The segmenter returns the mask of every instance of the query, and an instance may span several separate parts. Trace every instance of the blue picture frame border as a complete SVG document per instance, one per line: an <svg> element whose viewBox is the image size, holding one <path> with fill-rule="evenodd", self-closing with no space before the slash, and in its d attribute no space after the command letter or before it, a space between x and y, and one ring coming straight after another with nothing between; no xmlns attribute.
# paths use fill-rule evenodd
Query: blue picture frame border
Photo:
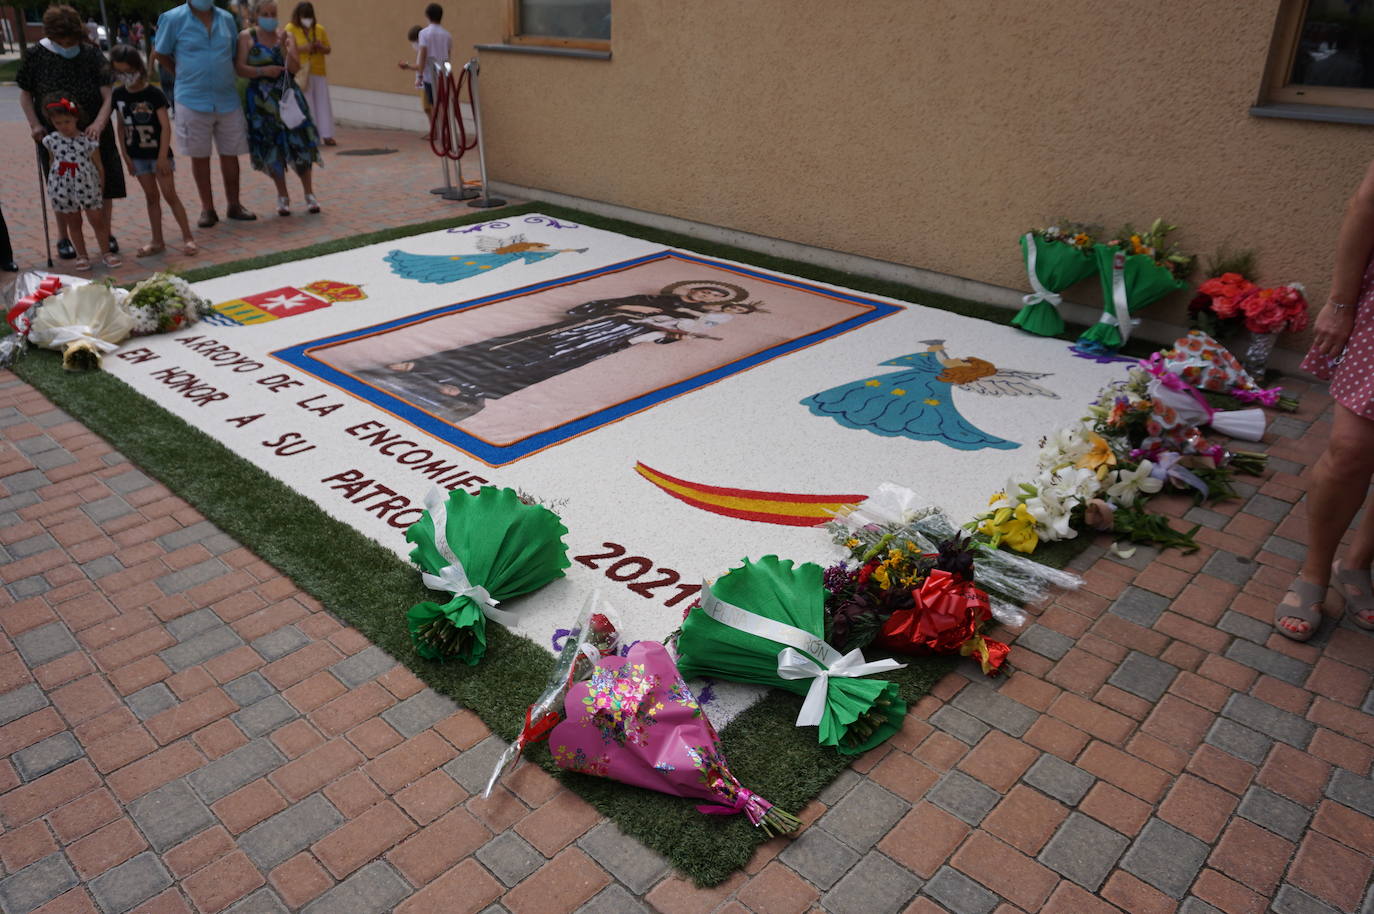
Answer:
<svg viewBox="0 0 1374 914"><path fill-rule="evenodd" d="M492 466L499 467L776 358L846 333L906 309L901 305L779 274L769 273L676 250L663 251L459 303L455 303L272 351L271 356L372 405ZM364 383L313 357L311 351L399 329L405 326L574 283L666 259L677 259L861 305L869 310L831 326L773 346L714 369L665 386L504 446L481 440L399 398Z"/></svg>

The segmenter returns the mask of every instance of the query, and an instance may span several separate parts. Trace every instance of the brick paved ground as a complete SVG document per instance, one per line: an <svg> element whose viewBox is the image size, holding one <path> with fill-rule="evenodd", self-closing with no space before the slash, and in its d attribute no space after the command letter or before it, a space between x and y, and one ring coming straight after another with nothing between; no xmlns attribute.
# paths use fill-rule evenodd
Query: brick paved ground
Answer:
<svg viewBox="0 0 1374 914"><path fill-rule="evenodd" d="M164 235L170 246L165 254L137 260L132 253L151 239L143 193L134 178L127 178L129 198L117 202L113 223L126 265L113 271L98 265L90 276L114 276L119 283L136 280L157 269L183 269L231 261L391 227L476 213L463 202L447 201L426 191L442 182L439 161L415 132L340 127L336 135L340 145L321 149L326 164L315 172L315 188L324 212L316 216L304 213L298 181L288 180L295 208L289 218L275 215L275 190L268 178L248 168L247 157L241 157L243 202L260 217L256 222L245 223L224 219L225 205L218 168L212 170L216 204L222 221L212 229L195 228L200 206L187 162L178 162L177 186L202 252L193 258L180 254L180 232L164 205ZM0 148L19 154L0 156L0 198L18 262L22 268L45 268L42 218L38 194L38 175L25 122L0 119ZM340 155L353 149L395 149L395 153L378 156ZM465 178L477 178L474 155L464 160ZM87 226L87 245L94 251L94 241ZM71 261L54 260L58 270Z"/></svg>
<svg viewBox="0 0 1374 914"><path fill-rule="evenodd" d="M1013 650L1018 672L998 684L953 673L915 707L900 735L863 757L801 814L809 825L798 839L765 844L745 871L714 890L697 891L541 771L525 766L487 803L474 797L500 746L473 715L435 694L305 594L12 375L0 374L0 893L0 911L12 912L478 912L807 912L1170 912L1374 912L1374 781L1374 639L1346 625L1329 625L1317 643L1299 646L1272 634L1268 619L1302 552L1305 472L1329 431L1329 399L1309 391L1300 413L1274 421L1268 444L1272 470L1237 502L1201 510L1178 498L1161 504L1204 525L1197 555L1142 550L1118 560L1100 542L1079 559L1088 587L1036 612ZM367 203L346 204L325 184L329 215L215 229L224 257L455 211L452 204L390 193L387 159L365 159L352 180ZM9 201L5 212L31 238L37 221ZM344 130L343 144L400 145ZM251 183L250 205L265 209L267 189Z"/></svg>

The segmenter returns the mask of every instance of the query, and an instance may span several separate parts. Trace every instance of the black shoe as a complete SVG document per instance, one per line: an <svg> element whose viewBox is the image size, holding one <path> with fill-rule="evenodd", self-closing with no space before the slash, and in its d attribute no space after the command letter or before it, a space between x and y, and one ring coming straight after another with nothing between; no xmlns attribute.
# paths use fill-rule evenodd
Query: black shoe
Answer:
<svg viewBox="0 0 1374 914"><path fill-rule="evenodd" d="M59 258L66 260L74 259L76 256L76 251L72 242L67 239L60 239L57 245L57 251Z"/></svg>
<svg viewBox="0 0 1374 914"><path fill-rule="evenodd" d="M109 253L118 254L120 250L118 242L114 235L110 235L108 249Z"/></svg>
<svg viewBox="0 0 1374 914"><path fill-rule="evenodd" d="M18 272L19 268L18 264L14 260L11 260L0 263L0 270L8 272Z"/></svg>
<svg viewBox="0 0 1374 914"><path fill-rule="evenodd" d="M236 205L229 208L227 212L227 218L240 221L253 221L257 219L257 215L249 211L241 205Z"/></svg>

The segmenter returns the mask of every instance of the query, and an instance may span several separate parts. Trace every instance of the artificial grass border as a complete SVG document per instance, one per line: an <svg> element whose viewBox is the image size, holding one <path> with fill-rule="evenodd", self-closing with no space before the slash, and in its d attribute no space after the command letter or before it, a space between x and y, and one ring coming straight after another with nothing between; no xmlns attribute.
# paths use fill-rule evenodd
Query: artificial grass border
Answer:
<svg viewBox="0 0 1374 914"><path fill-rule="evenodd" d="M108 374L74 375L62 371L58 353L37 350L18 362L16 372L216 524L411 669L426 683L475 711L498 736L509 741L518 733L525 709L541 691L554 659L539 646L498 626L489 627L489 655L479 667L428 662L415 655L403 620L406 607L431 596L413 568L379 543L326 514L313 502ZM194 282L470 223L500 220L538 212L664 244L1008 325L1012 313L999 307L767 255L543 203L530 204L385 230L190 271L184 275ZM700 816L691 802L590 777L558 771L541 744L527 757L554 773L624 831L662 854L681 872L703 886L716 885L745 864L764 836L742 817ZM740 715L720 733L732 768L746 786L787 810L798 811L848 766L850 758L816 745L814 731L793 726L801 697L774 691ZM909 667L886 676L901 683L904 698L913 703L956 663L952 658L905 658ZM1061 564L1088 543L1086 537L1068 543L1048 564Z"/></svg>

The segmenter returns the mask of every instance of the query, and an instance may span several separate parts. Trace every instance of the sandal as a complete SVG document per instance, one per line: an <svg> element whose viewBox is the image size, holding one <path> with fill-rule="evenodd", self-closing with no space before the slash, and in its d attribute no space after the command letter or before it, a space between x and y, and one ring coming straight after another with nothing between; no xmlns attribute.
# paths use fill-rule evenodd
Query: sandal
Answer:
<svg viewBox="0 0 1374 914"><path fill-rule="evenodd" d="M1357 569L1343 569L1338 561L1332 565L1332 585L1345 603L1345 611L1352 623L1365 630L1374 630L1374 584L1368 571Z"/></svg>
<svg viewBox="0 0 1374 914"><path fill-rule="evenodd" d="M102 263L108 268L112 269L120 267L124 264L122 260L117 254L108 253L102 256Z"/></svg>
<svg viewBox="0 0 1374 914"><path fill-rule="evenodd" d="M1289 639L1300 642L1308 641L1319 629L1322 619L1322 600L1325 594L1325 589L1314 583L1296 578L1281 602L1276 605L1274 621L1276 631ZM1292 618L1304 623L1308 626L1305 631L1294 631L1281 623L1283 618ZM1297 601L1291 603L1290 597Z"/></svg>
<svg viewBox="0 0 1374 914"><path fill-rule="evenodd" d="M89 259L83 256L77 256L73 265L73 269L77 272L90 272L92 268Z"/></svg>
<svg viewBox="0 0 1374 914"><path fill-rule="evenodd" d="M292 215L291 214L289 197L277 196L277 212L280 217L284 217Z"/></svg>
<svg viewBox="0 0 1374 914"><path fill-rule="evenodd" d="M187 240L184 244L182 249L184 254L188 256L193 256L197 254L199 250L195 240Z"/></svg>
<svg viewBox="0 0 1374 914"><path fill-rule="evenodd" d="M149 244L140 247L136 252L135 257L140 258L156 255L163 252L165 248L160 244Z"/></svg>

